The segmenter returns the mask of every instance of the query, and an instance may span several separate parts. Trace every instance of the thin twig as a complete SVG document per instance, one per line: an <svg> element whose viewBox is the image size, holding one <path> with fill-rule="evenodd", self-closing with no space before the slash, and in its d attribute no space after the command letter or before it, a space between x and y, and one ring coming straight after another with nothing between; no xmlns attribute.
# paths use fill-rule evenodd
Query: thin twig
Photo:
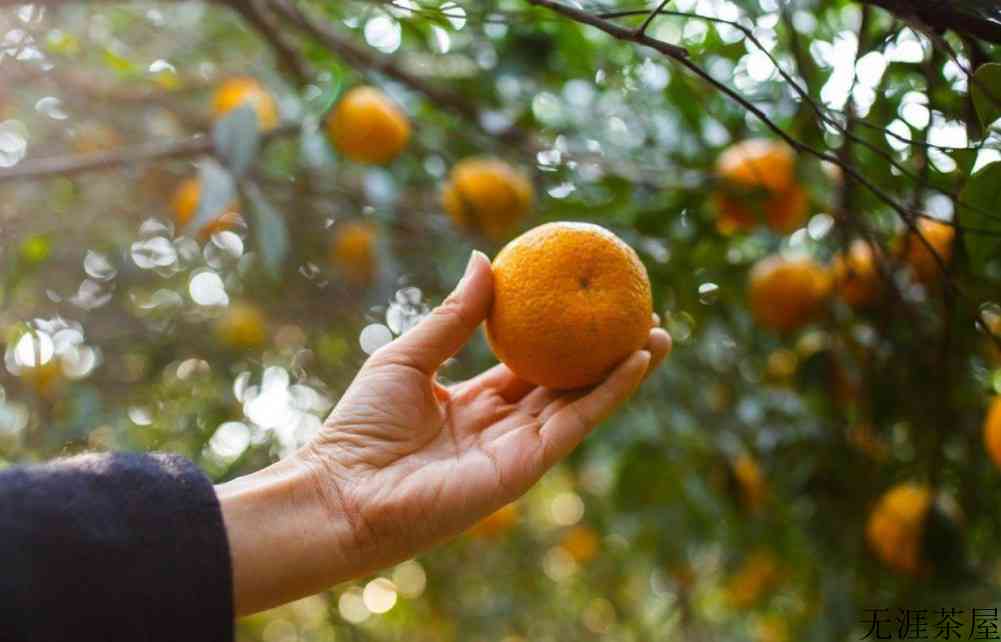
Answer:
<svg viewBox="0 0 1001 642"><path fill-rule="evenodd" d="M664 8L671 0L662 0L662 2L651 12L641 25L637 28L636 33L637 36L643 36L651 22L661 13Z"/></svg>
<svg viewBox="0 0 1001 642"><path fill-rule="evenodd" d="M646 36L637 37L633 30L624 28L600 17L552 0L526 0L531 4L547 8L577 22L594 27L618 39L647 46L674 60L752 114L771 131L795 149L839 166L849 176L897 213L908 229L929 253L943 276L944 285L965 297L963 290L949 275L946 262L938 251L923 234L917 224L917 213L903 205L850 164L827 151L816 149L802 142L781 128L759 108L735 90L714 78L685 55L678 55L674 46ZM977 315L976 324L986 331L987 325L982 316Z"/></svg>
<svg viewBox="0 0 1001 642"><path fill-rule="evenodd" d="M39 179L54 176L69 176L89 172L113 169L150 161L177 158L187 158L214 153L212 138L204 133L182 140L175 140L124 146L106 151L26 160L13 167L0 169L0 183L22 179ZM272 140L297 134L301 130L298 124L288 124L280 127L264 135L264 140Z"/></svg>
<svg viewBox="0 0 1001 642"><path fill-rule="evenodd" d="M279 67L295 79L299 86L305 86L312 77L312 72L307 64L287 41L285 36L273 24L263 7L253 0L224 0L225 4L238 14L266 41L274 52Z"/></svg>
<svg viewBox="0 0 1001 642"><path fill-rule="evenodd" d="M272 0L271 5L276 12L307 33L350 64L357 67L377 71L424 95L437 105L479 124L479 115L477 109L462 96L449 90L432 85L399 66L394 58L374 53L368 48L361 46L324 23L309 16L288 0Z"/></svg>
<svg viewBox="0 0 1001 642"><path fill-rule="evenodd" d="M631 42L654 49L669 57L680 61L688 58L689 52L685 48L658 40L636 30L624 28L598 16L552 0L527 0L530 4L546 8L570 18L575 21L595 27L620 40Z"/></svg>

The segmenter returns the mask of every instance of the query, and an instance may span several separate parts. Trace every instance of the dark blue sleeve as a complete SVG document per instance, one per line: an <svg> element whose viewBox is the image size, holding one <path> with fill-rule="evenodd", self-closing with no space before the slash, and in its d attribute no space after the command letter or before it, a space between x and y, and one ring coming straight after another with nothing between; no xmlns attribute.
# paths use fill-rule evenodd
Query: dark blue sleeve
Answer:
<svg viewBox="0 0 1001 642"><path fill-rule="evenodd" d="M233 616L231 563L221 510L211 483L190 461L175 455L84 455L43 465L10 468L0 471L0 642L96 641L232 642Z"/></svg>

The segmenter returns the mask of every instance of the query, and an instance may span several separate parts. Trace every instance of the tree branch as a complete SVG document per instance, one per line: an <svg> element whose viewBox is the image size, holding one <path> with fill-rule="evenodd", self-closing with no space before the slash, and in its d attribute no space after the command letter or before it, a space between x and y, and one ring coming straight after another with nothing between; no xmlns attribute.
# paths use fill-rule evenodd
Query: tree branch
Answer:
<svg viewBox="0 0 1001 642"><path fill-rule="evenodd" d="M618 39L643 45L657 50L687 69L752 114L772 132L796 150L839 166L847 176L856 181L897 213L907 228L930 254L942 275L945 287L965 296L959 285L951 278L945 261L937 250L923 234L917 224L919 213L903 205L849 163L829 152L816 149L800 141L781 128L758 107L735 90L713 77L685 55L679 55L675 47L644 35L639 37L634 30L627 29L593 14L550 0L527 0L530 4L547 8L580 23L594 27ZM982 313L976 317L977 325L988 332Z"/></svg>
<svg viewBox="0 0 1001 642"><path fill-rule="evenodd" d="M353 66L377 71L424 95L435 104L479 125L479 115L477 109L460 95L443 88L434 86L399 66L393 58L375 53L369 49L358 44L331 28L326 24L310 17L286 0L272 0L271 6L279 14L321 43L327 48Z"/></svg>
<svg viewBox="0 0 1001 642"><path fill-rule="evenodd" d="M306 85L312 77L312 72L307 63L300 57L298 53L287 41L285 37L275 26L271 21L264 8L254 0L224 0L225 4L238 14L266 41L274 51L279 67L294 78L300 87Z"/></svg>
<svg viewBox="0 0 1001 642"><path fill-rule="evenodd" d="M636 33L639 36L644 35L651 22L661 13L664 8L671 0L662 0L660 4L650 13L641 25L637 28Z"/></svg>
<svg viewBox="0 0 1001 642"><path fill-rule="evenodd" d="M878 6L887 10L924 31L930 30L939 33L945 30L951 30L962 36L970 36L1001 45L1001 9L995 5L991 10L995 13L992 17L984 14L988 9L981 7L973 7L964 0L954 0L950 2L939 0L857 0L862 3Z"/></svg>
<svg viewBox="0 0 1001 642"><path fill-rule="evenodd" d="M680 61L689 58L687 49L655 39L637 30L628 29L615 24L582 10L550 0L526 0L533 5L543 7L572 19L575 21L595 27L620 40L632 42L654 49L669 57Z"/></svg>
<svg viewBox="0 0 1001 642"><path fill-rule="evenodd" d="M0 169L0 183L23 179L40 179L58 175L68 176L89 172L107 170L155 160L191 157L215 153L211 136L200 134L187 139L125 146L106 151L26 160L11 168ZM300 130L299 124L291 124L282 126L265 134L262 139L268 141L297 134Z"/></svg>

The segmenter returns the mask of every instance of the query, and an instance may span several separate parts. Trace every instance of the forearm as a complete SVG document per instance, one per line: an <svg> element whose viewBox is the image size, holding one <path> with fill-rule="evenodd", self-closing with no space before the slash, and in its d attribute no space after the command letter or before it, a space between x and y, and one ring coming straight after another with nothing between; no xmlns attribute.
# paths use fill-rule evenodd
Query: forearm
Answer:
<svg viewBox="0 0 1001 642"><path fill-rule="evenodd" d="M337 515L328 495L320 488L313 470L296 454L267 468L216 487L229 541L232 560L235 610L238 615L246 615L321 591L351 576L358 562L353 550L350 521Z"/></svg>

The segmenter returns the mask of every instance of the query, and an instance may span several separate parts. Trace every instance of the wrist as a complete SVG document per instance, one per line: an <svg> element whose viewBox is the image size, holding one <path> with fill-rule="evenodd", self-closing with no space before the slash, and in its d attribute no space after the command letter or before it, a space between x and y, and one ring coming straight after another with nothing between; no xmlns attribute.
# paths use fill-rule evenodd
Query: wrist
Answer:
<svg viewBox="0 0 1001 642"><path fill-rule="evenodd" d="M245 615L321 591L350 576L351 562L355 558L353 528L345 514L332 506L339 494L328 486L333 480L320 480L316 468L308 458L298 453L262 470L217 486L216 491L221 507L229 544L233 576L234 607L237 615Z"/></svg>

